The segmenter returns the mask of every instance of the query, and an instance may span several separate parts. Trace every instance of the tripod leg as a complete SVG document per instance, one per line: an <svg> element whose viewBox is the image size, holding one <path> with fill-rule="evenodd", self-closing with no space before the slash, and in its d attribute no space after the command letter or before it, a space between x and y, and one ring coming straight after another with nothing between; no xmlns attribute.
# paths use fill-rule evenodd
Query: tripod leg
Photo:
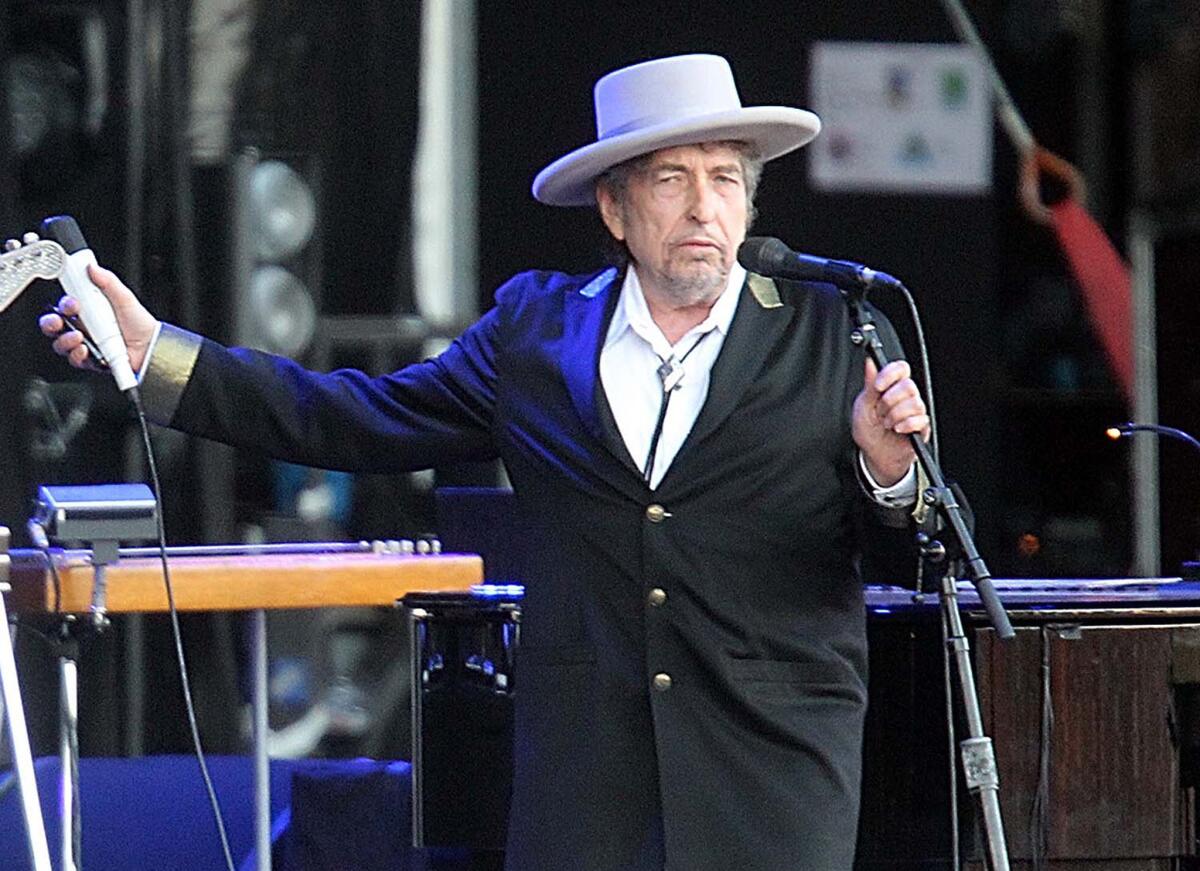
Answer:
<svg viewBox="0 0 1200 871"><path fill-rule="evenodd" d="M958 608L954 578L949 574L943 581L941 600L944 618L949 628L948 644L956 670L968 735L960 744L965 778L969 791L976 795L980 802L990 865L993 871L1009 871L1009 862L999 802L999 780L991 739L985 735L968 642Z"/></svg>
<svg viewBox="0 0 1200 871"><path fill-rule="evenodd" d="M60 674L60 806L62 833L62 871L77 871L80 865L81 829L78 781L78 676L77 661L67 652L59 658ZM67 640L68 645L75 643Z"/></svg>

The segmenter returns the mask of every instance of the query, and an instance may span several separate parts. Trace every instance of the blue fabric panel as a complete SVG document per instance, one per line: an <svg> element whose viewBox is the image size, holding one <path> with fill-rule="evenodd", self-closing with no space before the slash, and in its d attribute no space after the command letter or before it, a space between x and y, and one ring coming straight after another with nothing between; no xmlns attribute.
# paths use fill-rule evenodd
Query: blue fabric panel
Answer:
<svg viewBox="0 0 1200 871"><path fill-rule="evenodd" d="M285 865L293 871L322 871L345 868L357 871L421 871L425 866L411 846L411 766L405 762L387 762L360 760L312 760L294 773L292 783L292 823L287 836Z"/></svg>
<svg viewBox="0 0 1200 871"><path fill-rule="evenodd" d="M156 869L160 871L224 871L224 863L216 829L196 760L189 756L153 756L136 759L84 758L79 762L83 842L82 865L91 871L120 871L124 869ZM253 763L249 757L210 756L206 758L221 807L235 862L240 867L253 851ZM30 867L19 795L13 774L0 779L0 867L8 871L27 871ZM39 794L55 870L59 868L61 830L58 817L59 759L45 757L35 762ZM271 761L271 807L274 820L287 808L292 772L306 761L276 760Z"/></svg>

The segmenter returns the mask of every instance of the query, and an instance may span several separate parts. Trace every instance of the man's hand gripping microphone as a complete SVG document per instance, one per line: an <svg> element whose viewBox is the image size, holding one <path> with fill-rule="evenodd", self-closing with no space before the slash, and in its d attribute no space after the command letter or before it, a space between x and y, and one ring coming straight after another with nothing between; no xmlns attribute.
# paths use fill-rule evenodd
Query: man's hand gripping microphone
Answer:
<svg viewBox="0 0 1200 871"><path fill-rule="evenodd" d="M75 220L68 216L47 217L41 224L42 237L53 239L62 246L67 255L58 279L63 289L79 303L80 319L92 342L98 347L113 375L120 390L127 393L137 388L137 380L130 364L128 351L114 312L108 300L88 276L88 266L96 264L96 258L86 242Z"/></svg>

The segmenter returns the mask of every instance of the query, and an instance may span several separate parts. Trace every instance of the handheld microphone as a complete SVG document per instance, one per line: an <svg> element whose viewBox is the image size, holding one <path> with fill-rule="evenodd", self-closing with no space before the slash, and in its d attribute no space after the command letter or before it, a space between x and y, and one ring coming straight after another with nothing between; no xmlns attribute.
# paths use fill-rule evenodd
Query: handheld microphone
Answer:
<svg viewBox="0 0 1200 871"><path fill-rule="evenodd" d="M853 262L829 259L793 251L780 240L772 237L750 237L743 242L738 251L738 262L749 271L769 277L793 280L826 282L847 290L863 290L879 287L896 289L902 287L901 281L892 276Z"/></svg>
<svg viewBox="0 0 1200 871"><path fill-rule="evenodd" d="M70 216L47 217L41 224L42 236L51 238L62 246L67 255L58 279L64 290L79 302L80 318L92 340L102 353L121 391L126 392L137 387L137 379L132 370L124 339L109 301L88 276L88 266L96 264L96 258L84 239L76 221Z"/></svg>

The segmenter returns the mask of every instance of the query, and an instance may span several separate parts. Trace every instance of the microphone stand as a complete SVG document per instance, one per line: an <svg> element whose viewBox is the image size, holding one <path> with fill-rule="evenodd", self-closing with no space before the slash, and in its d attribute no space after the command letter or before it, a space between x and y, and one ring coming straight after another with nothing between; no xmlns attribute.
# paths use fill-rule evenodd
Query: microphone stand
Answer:
<svg viewBox="0 0 1200 871"><path fill-rule="evenodd" d="M958 608L956 580L943 544L922 534L918 539L923 558L929 562L944 564L939 598L946 632L946 642L953 655L969 735L959 744L966 786L980 801L991 868L995 871L1010 871L999 802L999 781L992 742L985 734L969 652L969 645ZM920 497L945 520L957 541L969 574L997 634L1002 639L1012 639L1014 631L992 583L990 574L978 550L954 493L947 484L937 461L918 432L909 436L919 462L931 485ZM866 287L841 288L854 323L850 338L855 345L861 346L881 370L890 362L870 312L865 305Z"/></svg>

